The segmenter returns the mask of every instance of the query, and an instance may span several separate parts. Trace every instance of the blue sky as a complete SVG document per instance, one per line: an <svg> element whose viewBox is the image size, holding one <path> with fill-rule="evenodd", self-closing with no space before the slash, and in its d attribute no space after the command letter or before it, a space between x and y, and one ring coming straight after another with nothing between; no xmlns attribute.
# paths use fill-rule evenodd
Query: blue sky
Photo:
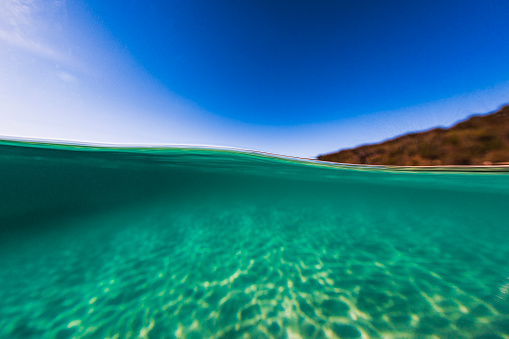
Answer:
<svg viewBox="0 0 509 339"><path fill-rule="evenodd" d="M411 131L449 125L472 114L492 111L509 102L509 41L505 16L509 9L507 1L232 1L118 1L82 0L55 1L4 0L0 5L0 125L0 136L53 139L89 142L144 144L209 144L253 149L289 155L309 157L343 148L382 140Z"/></svg>

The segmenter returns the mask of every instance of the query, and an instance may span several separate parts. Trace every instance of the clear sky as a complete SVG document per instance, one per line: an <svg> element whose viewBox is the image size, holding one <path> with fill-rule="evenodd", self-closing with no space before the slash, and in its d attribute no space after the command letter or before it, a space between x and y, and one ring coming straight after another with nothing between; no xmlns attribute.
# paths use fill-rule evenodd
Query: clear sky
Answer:
<svg viewBox="0 0 509 339"><path fill-rule="evenodd" d="M145 144L209 144L253 149L289 155L309 157L365 143L376 142L411 131L449 125L472 114L492 111L509 102L509 36L507 26L508 1L265 1L226 1L184 0L180 1L88 0L1 0L0 8L0 135L21 138L39 138L91 142Z"/></svg>

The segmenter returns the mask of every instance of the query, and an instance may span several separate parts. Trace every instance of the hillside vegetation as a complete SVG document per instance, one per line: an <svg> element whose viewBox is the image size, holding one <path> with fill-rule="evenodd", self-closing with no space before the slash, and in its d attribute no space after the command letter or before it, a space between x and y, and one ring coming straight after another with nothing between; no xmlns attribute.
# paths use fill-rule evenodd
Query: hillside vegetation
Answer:
<svg viewBox="0 0 509 339"><path fill-rule="evenodd" d="M407 134L378 144L366 145L333 153L318 156L319 160L345 163L360 164L412 166L445 165L476 165L509 164L509 106L505 106L497 112L485 115L479 115L473 116L447 129L437 128L422 132Z"/></svg>

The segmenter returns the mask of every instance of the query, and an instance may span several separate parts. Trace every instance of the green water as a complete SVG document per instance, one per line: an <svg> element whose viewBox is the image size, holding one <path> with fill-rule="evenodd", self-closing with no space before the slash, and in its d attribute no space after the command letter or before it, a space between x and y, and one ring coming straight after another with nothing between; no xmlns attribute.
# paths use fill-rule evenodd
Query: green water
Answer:
<svg viewBox="0 0 509 339"><path fill-rule="evenodd" d="M0 338L407 338L509 338L509 172L504 168L415 170L342 166L227 150L179 148L169 149L111 149L2 141L0 147Z"/></svg>

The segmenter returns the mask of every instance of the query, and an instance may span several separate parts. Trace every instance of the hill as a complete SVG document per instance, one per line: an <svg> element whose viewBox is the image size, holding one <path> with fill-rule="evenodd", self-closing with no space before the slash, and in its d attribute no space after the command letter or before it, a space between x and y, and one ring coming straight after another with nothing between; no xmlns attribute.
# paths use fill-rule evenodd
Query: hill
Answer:
<svg viewBox="0 0 509 339"><path fill-rule="evenodd" d="M357 164L415 166L444 165L485 165L509 163L509 106L505 106L498 111L484 115L475 115L447 129L439 128L421 132L408 134L377 144L366 145L333 153L317 156L319 160Z"/></svg>

